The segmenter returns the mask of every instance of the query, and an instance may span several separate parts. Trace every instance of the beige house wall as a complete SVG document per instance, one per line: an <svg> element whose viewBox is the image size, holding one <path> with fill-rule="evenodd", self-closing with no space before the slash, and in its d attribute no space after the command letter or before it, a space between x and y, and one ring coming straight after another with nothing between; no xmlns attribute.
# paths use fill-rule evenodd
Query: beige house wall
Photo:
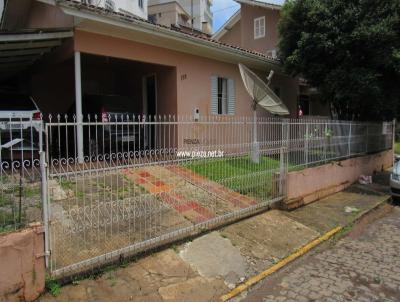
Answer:
<svg viewBox="0 0 400 302"><path fill-rule="evenodd" d="M38 1L32 1L26 23L25 28L62 28L73 27L74 23L74 20L72 16L64 14L61 9L56 6L50 5L45 4Z"/></svg>
<svg viewBox="0 0 400 302"><path fill-rule="evenodd" d="M284 103L285 103L289 110L290 114L291 115L287 117L295 118L297 114L297 102L299 91L298 79L289 77L290 76L279 75L275 73L271 82L270 87L274 90L279 87L280 94L279 96ZM265 74L264 77L265 79Z"/></svg>
<svg viewBox="0 0 400 302"><path fill-rule="evenodd" d="M241 47L243 47L242 43L241 28L241 21L238 21L233 27L222 36L219 40L220 41L224 43L233 45Z"/></svg>
<svg viewBox="0 0 400 302"><path fill-rule="evenodd" d="M266 53L267 51L277 49L278 37L278 24L280 16L279 10L275 10L267 9L255 6L245 5L241 5L241 22L242 26L241 33L241 39L242 43L241 46L250 49L263 53ZM254 39L254 19L265 15L265 37L257 39Z"/></svg>
<svg viewBox="0 0 400 302"><path fill-rule="evenodd" d="M278 40L279 40L278 29L278 24L280 16L280 12L281 11L243 4L241 6L241 16L239 21L219 39L219 41L230 44L260 52L264 54L271 50L277 50ZM265 16L265 37L256 39L254 37L254 19Z"/></svg>
<svg viewBox="0 0 400 302"><path fill-rule="evenodd" d="M75 31L75 50L85 53L131 60L173 67L175 67L175 72L166 72L165 77L158 79L160 87L158 93L158 108L162 108L162 112L157 112L160 114L169 113L183 115L192 115L196 107L199 108L201 115L211 115L211 76L216 75L223 77L230 78L235 81L236 97L236 115L241 116L249 116L252 114L251 107L251 101L242 82L237 65L223 62L144 44L113 37L96 34L83 31ZM294 92L291 86L291 78L283 76L276 76L273 83L281 85L282 97L284 101L291 108L295 108L296 104L296 97L293 96ZM290 84L288 88L282 86Z"/></svg>
<svg viewBox="0 0 400 302"><path fill-rule="evenodd" d="M157 23L166 26L171 26L171 24L178 26L180 19L178 14L182 14L186 15L187 13L181 8L177 2L171 2L169 3L153 5L152 5L148 7L148 14L151 15L156 15L156 17ZM189 22L185 22L187 23L183 25L189 26L190 24ZM191 16L187 15L188 19Z"/></svg>
<svg viewBox="0 0 400 302"><path fill-rule="evenodd" d="M177 24L178 18L177 12L176 9L176 4L173 2L165 4L149 6L148 9L148 13L149 15L156 14L156 17L157 23L166 26L171 26L171 24Z"/></svg>

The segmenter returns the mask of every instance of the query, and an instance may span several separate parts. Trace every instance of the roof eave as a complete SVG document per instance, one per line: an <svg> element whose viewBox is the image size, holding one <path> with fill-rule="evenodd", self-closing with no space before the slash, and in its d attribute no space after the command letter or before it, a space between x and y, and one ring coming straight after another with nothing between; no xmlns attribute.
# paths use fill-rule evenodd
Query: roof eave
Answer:
<svg viewBox="0 0 400 302"><path fill-rule="evenodd" d="M282 6L277 4L270 3L266 3L255 0L233 0L241 4L245 4L255 6L277 10L281 10L282 8Z"/></svg>
<svg viewBox="0 0 400 302"><path fill-rule="evenodd" d="M261 54L259 55L239 49L236 49L227 45L219 44L216 42L209 41L191 35L165 28L136 19L129 20L129 22L125 22L111 15L104 16L100 14L96 14L84 10L80 10L61 3L58 5L65 13L76 17L104 23L111 25L134 30L173 40L177 40L181 43L191 44L196 46L201 45L205 47L227 53L225 54L235 55L242 58L257 61L261 64L267 64L276 69L281 69L281 63L276 60L267 58Z"/></svg>

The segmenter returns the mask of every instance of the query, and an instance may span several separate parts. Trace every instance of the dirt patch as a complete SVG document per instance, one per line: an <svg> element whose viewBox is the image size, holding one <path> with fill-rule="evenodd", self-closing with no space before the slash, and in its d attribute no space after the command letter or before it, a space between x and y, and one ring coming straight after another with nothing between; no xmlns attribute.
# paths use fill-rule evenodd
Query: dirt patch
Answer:
<svg viewBox="0 0 400 302"><path fill-rule="evenodd" d="M388 215L393 212L395 206L385 203L369 212L360 219L357 222L348 233L347 235L350 239L354 239L360 237L363 233L364 232L366 227L376 221Z"/></svg>
<svg viewBox="0 0 400 302"><path fill-rule="evenodd" d="M318 231L322 234L339 225L344 226L353 221L360 213L373 207L379 202L383 202L390 198L388 195L372 193L366 191L355 193L350 190L338 193L325 198L321 200L290 212L284 214L293 219ZM346 207L354 208L356 211L346 212Z"/></svg>
<svg viewBox="0 0 400 302"><path fill-rule="evenodd" d="M319 236L317 232L285 216L281 211L273 210L232 225L225 228L221 231L222 236L230 239L233 245L239 248L242 255L244 256L248 263L247 277L254 275L264 270L313 239Z"/></svg>

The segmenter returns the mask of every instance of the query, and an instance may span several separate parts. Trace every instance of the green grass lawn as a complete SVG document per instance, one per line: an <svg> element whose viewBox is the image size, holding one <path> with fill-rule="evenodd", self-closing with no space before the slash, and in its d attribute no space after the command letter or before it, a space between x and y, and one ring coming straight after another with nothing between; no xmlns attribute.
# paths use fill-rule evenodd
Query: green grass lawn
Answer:
<svg viewBox="0 0 400 302"><path fill-rule="evenodd" d="M279 160L276 160L269 157L261 157L259 164L253 163L249 157L245 156L246 157L229 158L213 159L209 159L194 161L187 164L185 166L193 171L214 181L235 177L241 175L252 174L250 173L269 171L279 169L280 164Z"/></svg>
<svg viewBox="0 0 400 302"><path fill-rule="evenodd" d="M214 159L209 159L194 161L184 165L186 167L199 174L223 185L239 193L252 196L261 199L265 199L271 196L272 192L272 181L273 174L279 171L280 161L266 156L261 157L259 164L253 163L248 155L242 157Z"/></svg>
<svg viewBox="0 0 400 302"><path fill-rule="evenodd" d="M394 149L395 153L395 154L399 154L400 156L400 142L396 142L395 145L395 151Z"/></svg>

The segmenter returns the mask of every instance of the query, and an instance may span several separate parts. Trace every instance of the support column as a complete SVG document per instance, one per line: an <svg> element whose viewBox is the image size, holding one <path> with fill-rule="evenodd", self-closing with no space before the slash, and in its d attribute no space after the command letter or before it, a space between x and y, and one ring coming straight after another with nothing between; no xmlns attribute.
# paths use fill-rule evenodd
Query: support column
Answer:
<svg viewBox="0 0 400 302"><path fill-rule="evenodd" d="M75 110L76 114L77 134L77 155L79 164L84 162L83 145L83 128L82 121L83 123L82 108L82 103L81 68L81 57L80 52L75 52L74 56L75 68L75 98L76 106Z"/></svg>

